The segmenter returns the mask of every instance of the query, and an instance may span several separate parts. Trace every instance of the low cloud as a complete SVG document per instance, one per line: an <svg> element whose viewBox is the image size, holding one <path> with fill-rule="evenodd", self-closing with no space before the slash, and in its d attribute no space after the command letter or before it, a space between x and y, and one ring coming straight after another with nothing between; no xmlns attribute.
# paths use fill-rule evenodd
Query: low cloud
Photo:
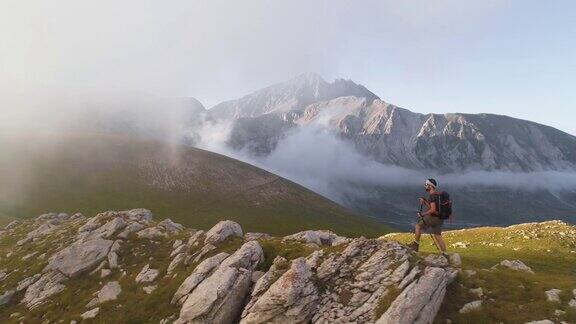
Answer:
<svg viewBox="0 0 576 324"><path fill-rule="evenodd" d="M365 197L370 194L368 189L376 187L409 187L422 186L426 178L432 177L437 179L442 187L452 190L460 188L476 189L497 188L506 188L512 190L530 191L547 190L554 192L569 190L576 190L576 172L544 171L520 173L495 171L474 171L462 173L442 174L429 170L413 170L396 166L384 165L358 152L352 144L331 131L326 125L327 119L323 117L317 122L304 127L295 128L279 141L277 146L269 155L262 157L253 156L248 150L233 150L225 145L230 133L230 124L207 124L202 130L198 146L222 154L247 162L289 179L337 201L341 201L344 196L358 196ZM366 191L362 190L366 186Z"/></svg>

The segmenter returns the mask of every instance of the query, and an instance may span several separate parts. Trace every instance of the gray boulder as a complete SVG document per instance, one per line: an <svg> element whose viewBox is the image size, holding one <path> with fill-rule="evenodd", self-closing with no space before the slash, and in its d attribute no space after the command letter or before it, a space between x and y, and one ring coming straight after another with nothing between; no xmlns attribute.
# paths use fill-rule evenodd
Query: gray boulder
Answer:
<svg viewBox="0 0 576 324"><path fill-rule="evenodd" d="M115 217L100 227L91 232L90 233L89 237L94 237L109 238L113 236L117 231L121 230L128 225L122 217Z"/></svg>
<svg viewBox="0 0 576 324"><path fill-rule="evenodd" d="M445 257L442 255L431 254L427 256L426 256L423 261L426 265L436 267L445 267L449 266L449 260Z"/></svg>
<svg viewBox="0 0 576 324"><path fill-rule="evenodd" d="M228 238L232 236L242 237L243 235L242 228L238 223L228 220L224 221L221 221L216 224L206 233L205 244L210 244L215 245L224 241Z"/></svg>
<svg viewBox="0 0 576 324"><path fill-rule="evenodd" d="M164 229L166 232L170 232L171 233L180 231L184 229L184 226L178 223L173 222L171 219L167 218L157 224L157 227Z"/></svg>
<svg viewBox="0 0 576 324"><path fill-rule="evenodd" d="M159 270L155 269L151 269L149 264L146 264L137 276L136 275L135 281L138 283L144 283L151 282L155 280L159 274Z"/></svg>
<svg viewBox="0 0 576 324"><path fill-rule="evenodd" d="M49 259L49 262L44 271L52 270L56 270L69 277L72 277L80 273L93 269L102 261L107 258L108 253L114 241L96 238L88 241L74 243L55 254Z"/></svg>
<svg viewBox="0 0 576 324"><path fill-rule="evenodd" d="M123 214L130 220L133 221L144 222L148 222L152 220L153 219L153 215L151 211L146 209L141 208L139 209L134 209L126 211L120 212Z"/></svg>
<svg viewBox="0 0 576 324"><path fill-rule="evenodd" d="M118 281L112 281L104 285L98 293L96 297L89 302L86 306L87 308L91 308L102 303L113 300L116 300L118 296L122 290L120 285Z"/></svg>
<svg viewBox="0 0 576 324"><path fill-rule="evenodd" d="M284 237L282 241L296 241L304 243L310 243L319 245L337 245L349 242L345 237L341 237L330 231L322 230L317 230L315 231L311 230L307 230Z"/></svg>
<svg viewBox="0 0 576 324"><path fill-rule="evenodd" d="M529 273L534 273L531 268L523 263L522 261L518 260L511 260L513 261L507 260L503 260L502 262L495 266L494 267L502 266L513 270L526 272Z"/></svg>
<svg viewBox="0 0 576 324"><path fill-rule="evenodd" d="M137 232L145 228L145 226L139 223L135 222L134 223L130 223L122 232L117 235L117 237L123 239L127 239L130 234L134 232Z"/></svg>
<svg viewBox="0 0 576 324"><path fill-rule="evenodd" d="M547 301L552 302L560 302L560 293L563 291L559 289L551 289L546 291L545 292L545 293Z"/></svg>
<svg viewBox="0 0 576 324"><path fill-rule="evenodd" d="M466 304L459 310L459 314L460 313L464 314L467 313L480 309L482 305L483 300L475 300L477 301L473 301Z"/></svg>

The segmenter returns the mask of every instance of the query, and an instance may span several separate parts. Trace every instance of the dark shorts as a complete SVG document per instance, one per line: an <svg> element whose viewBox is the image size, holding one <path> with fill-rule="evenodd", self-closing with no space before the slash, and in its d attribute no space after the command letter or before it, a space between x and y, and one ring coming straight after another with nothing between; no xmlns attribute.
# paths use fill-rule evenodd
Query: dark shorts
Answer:
<svg viewBox="0 0 576 324"><path fill-rule="evenodd" d="M418 223L421 229L427 233L435 234L439 234L438 235L442 233L442 228L443 220L438 217L431 216L429 215L425 215L424 217L420 219Z"/></svg>

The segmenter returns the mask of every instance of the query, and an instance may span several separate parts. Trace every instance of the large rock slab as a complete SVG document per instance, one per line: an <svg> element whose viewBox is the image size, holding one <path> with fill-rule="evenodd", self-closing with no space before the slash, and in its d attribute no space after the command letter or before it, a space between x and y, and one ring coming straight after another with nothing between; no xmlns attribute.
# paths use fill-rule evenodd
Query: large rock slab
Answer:
<svg viewBox="0 0 576 324"><path fill-rule="evenodd" d="M310 321L317 306L318 302L318 290L312 280L312 272L305 258L298 258L292 262L290 269L283 274L262 296L247 309L244 312L243 317L240 323L248 324L257 323L306 323Z"/></svg>
<svg viewBox="0 0 576 324"><path fill-rule="evenodd" d="M432 267L428 267L424 269L421 277L407 286L397 298L392 303L386 312L380 318L376 323L381 324L393 324L432 323L440 307L445 295L447 285L453 281L457 274L457 270Z"/></svg>
<svg viewBox="0 0 576 324"><path fill-rule="evenodd" d="M94 239L86 241L74 243L53 255L49 260L49 262L44 271L52 270L56 270L69 277L73 277L83 272L88 271L94 268L102 261L107 258L108 253L111 247L114 242L110 240L106 240L101 238L94 238Z"/></svg>
<svg viewBox="0 0 576 324"><path fill-rule="evenodd" d="M222 261L230 255L228 253L222 252L203 261L197 266L194 270L184 281L180 286L173 297L172 302L174 304L182 304L184 298L188 294L201 282L215 269L220 265Z"/></svg>
<svg viewBox="0 0 576 324"><path fill-rule="evenodd" d="M224 221L220 221L214 226L206 233L205 244L210 244L215 245L224 241L228 238L232 236L242 237L243 235L242 228L238 223L228 220Z"/></svg>
<svg viewBox="0 0 576 324"><path fill-rule="evenodd" d="M232 255L223 261L213 273L199 284L187 297L182 307L179 318L175 323L203 322L208 323L231 323L240 315L246 296L249 292L251 281L252 273L258 264L263 258L263 251L257 241L252 241L246 243Z"/></svg>
<svg viewBox="0 0 576 324"><path fill-rule="evenodd" d="M33 308L43 303L52 296L64 290L65 286L61 283L68 279L61 273L57 271L50 271L45 273L35 282L28 287L22 300L21 301L26 307Z"/></svg>

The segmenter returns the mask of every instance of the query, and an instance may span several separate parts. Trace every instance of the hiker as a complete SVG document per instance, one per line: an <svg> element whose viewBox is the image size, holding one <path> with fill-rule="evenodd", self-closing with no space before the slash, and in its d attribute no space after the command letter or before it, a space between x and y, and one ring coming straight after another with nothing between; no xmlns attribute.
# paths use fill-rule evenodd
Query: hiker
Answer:
<svg viewBox="0 0 576 324"><path fill-rule="evenodd" d="M415 241L408 246L418 253L421 235L423 231L429 230L438 247L445 256L446 252L446 245L442 237L442 226L444 219L448 218L451 213L451 206L449 201L449 197L447 193L438 191L438 182L434 179L427 179L425 183L425 189L429 194L429 198L427 199L420 197L419 202L421 207L418 213L419 221L415 226ZM443 200L441 199L446 199L448 208L443 213L439 212L440 206ZM422 212L422 208L423 204L427 207L427 211Z"/></svg>

